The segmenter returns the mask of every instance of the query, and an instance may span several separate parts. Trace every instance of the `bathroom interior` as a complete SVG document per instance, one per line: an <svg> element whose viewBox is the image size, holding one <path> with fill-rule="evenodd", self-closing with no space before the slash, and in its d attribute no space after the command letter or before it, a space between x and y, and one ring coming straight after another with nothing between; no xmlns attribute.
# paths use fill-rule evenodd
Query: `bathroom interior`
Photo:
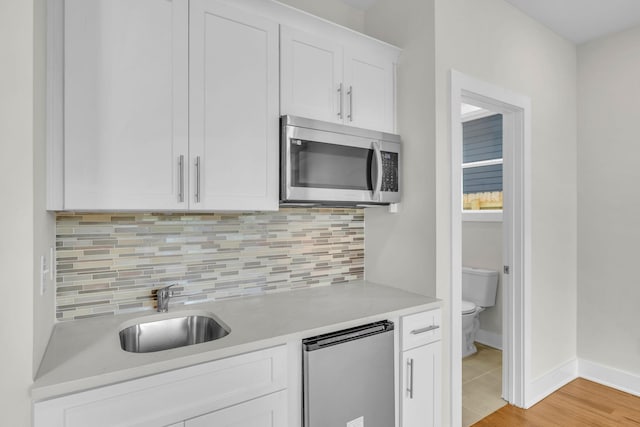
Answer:
<svg viewBox="0 0 640 427"><path fill-rule="evenodd" d="M462 104L461 116L463 129L463 160L462 269L462 425L467 427L507 404L502 398L502 273L503 260L502 199L503 192L502 171L502 115L468 104Z"/></svg>

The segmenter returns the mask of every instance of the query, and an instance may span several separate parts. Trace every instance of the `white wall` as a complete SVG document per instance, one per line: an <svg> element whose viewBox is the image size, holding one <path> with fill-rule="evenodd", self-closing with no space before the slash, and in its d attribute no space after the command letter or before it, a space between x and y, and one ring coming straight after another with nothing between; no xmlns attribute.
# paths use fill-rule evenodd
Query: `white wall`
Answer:
<svg viewBox="0 0 640 427"><path fill-rule="evenodd" d="M439 296L448 296L450 289L450 191L449 100L450 96L449 73L453 69L532 98L532 308L532 380L540 377L576 356L576 77L576 52L573 44L561 38L502 0L435 0L436 43L436 132L437 280ZM449 356L445 350L444 360Z"/></svg>
<svg viewBox="0 0 640 427"><path fill-rule="evenodd" d="M33 141L34 103L33 80L34 6L33 1L17 0L0 1L0 57L2 61L0 68L0 140L1 147L0 164L0 185L2 189L2 208L0 212L0 234L2 241L0 248L0 265L3 302L0 311L0 337L3 349L0 358L0 424L10 426L30 426L30 409L29 388L32 382L33 330L33 276L34 216Z"/></svg>
<svg viewBox="0 0 640 427"><path fill-rule="evenodd" d="M462 222L462 265L472 267L494 270L499 272L500 277L497 290L496 305L487 309L480 314L480 337L485 337L487 333L492 337L500 337L502 333L502 312L503 308L502 295L502 268L503 264L502 253L502 222ZM480 338L481 342L496 346L496 342L486 342Z"/></svg>
<svg viewBox="0 0 640 427"><path fill-rule="evenodd" d="M640 27L582 45L578 49L578 248L578 357L640 376L640 329L637 316L640 299L640 282L638 275L640 201L638 187L640 181L638 124L640 91Z"/></svg>
<svg viewBox="0 0 640 427"><path fill-rule="evenodd" d="M398 132L402 138L402 200L397 214L389 214L387 208L370 208L365 210L366 239L365 244L365 277L369 280L401 288L421 294L435 296L435 246L434 103L434 50L433 1L393 0L382 0L365 15L365 30L367 34L403 48L397 71L397 114Z"/></svg>
<svg viewBox="0 0 640 427"><path fill-rule="evenodd" d="M283 3L325 19L360 32L364 31L364 12L348 5L340 0L277 0L281 3Z"/></svg>

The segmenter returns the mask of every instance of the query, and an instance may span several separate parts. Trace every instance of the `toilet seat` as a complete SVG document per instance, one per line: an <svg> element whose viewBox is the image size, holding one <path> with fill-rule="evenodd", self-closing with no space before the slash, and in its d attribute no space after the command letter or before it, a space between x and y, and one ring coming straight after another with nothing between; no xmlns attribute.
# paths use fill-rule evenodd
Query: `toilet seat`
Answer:
<svg viewBox="0 0 640 427"><path fill-rule="evenodd" d="M461 302L461 313L462 315L474 313L476 310L476 304L473 304L475 303L463 300Z"/></svg>

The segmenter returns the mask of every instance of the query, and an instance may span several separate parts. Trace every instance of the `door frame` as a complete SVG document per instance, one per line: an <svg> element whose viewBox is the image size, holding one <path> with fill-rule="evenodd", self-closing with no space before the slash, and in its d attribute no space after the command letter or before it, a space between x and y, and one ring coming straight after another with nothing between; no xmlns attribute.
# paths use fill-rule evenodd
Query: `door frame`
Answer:
<svg viewBox="0 0 640 427"><path fill-rule="evenodd" d="M503 274L503 384L502 388L503 398L515 406L524 407L529 394L531 379L531 99L451 69L450 122L451 198L450 323L452 329L450 346L451 362L451 415L452 425L461 425L462 389L461 317L462 247L461 233L462 225L462 171L462 130L460 106L463 101L503 114L503 180L504 194L503 231L503 264L510 267L510 274Z"/></svg>

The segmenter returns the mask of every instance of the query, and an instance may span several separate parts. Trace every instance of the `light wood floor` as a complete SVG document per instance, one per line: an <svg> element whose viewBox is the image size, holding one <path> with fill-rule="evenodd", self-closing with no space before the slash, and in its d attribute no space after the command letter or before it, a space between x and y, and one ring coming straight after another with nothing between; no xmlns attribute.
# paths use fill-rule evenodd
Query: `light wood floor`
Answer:
<svg viewBox="0 0 640 427"><path fill-rule="evenodd" d="M584 379L579 378L566 385L529 409L525 410L508 405L502 408L473 425L473 427L519 427L560 426L564 427L591 426L603 427L626 426L640 426L640 398Z"/></svg>

